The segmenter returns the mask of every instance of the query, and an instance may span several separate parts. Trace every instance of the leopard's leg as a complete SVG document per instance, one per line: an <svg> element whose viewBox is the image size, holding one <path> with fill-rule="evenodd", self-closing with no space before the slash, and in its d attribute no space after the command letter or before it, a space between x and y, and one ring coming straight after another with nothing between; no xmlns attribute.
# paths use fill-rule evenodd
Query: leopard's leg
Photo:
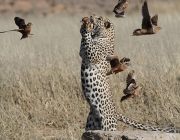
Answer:
<svg viewBox="0 0 180 140"><path fill-rule="evenodd" d="M89 113L87 120L86 125L85 131L92 130L103 130L104 126L104 124L102 120L103 120L103 119L102 115L96 114L98 113L93 110L92 109Z"/></svg>

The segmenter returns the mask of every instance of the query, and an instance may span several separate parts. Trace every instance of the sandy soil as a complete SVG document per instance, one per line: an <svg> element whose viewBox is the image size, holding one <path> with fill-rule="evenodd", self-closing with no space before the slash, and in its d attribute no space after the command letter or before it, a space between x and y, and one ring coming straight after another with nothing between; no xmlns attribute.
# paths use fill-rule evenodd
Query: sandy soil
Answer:
<svg viewBox="0 0 180 140"><path fill-rule="evenodd" d="M88 131L83 134L82 137L83 140L102 140L100 139L104 140L108 139L109 140L179 140L180 138L180 134L178 133L165 133L161 132L147 131L139 131L141 130L135 131L104 131L96 130L94 131Z"/></svg>

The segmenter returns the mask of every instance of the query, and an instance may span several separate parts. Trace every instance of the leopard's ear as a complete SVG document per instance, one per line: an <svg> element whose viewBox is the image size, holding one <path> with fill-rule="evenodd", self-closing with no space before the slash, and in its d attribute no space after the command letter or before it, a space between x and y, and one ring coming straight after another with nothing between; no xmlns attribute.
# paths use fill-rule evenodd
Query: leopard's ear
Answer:
<svg viewBox="0 0 180 140"><path fill-rule="evenodd" d="M109 22L105 22L104 25L106 29L110 28L111 23Z"/></svg>

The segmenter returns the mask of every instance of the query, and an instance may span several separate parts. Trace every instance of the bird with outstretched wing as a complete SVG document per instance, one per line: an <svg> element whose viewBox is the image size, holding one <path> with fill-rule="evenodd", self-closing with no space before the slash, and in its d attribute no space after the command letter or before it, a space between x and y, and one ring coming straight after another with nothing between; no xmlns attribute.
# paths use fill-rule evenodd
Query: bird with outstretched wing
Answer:
<svg viewBox="0 0 180 140"><path fill-rule="evenodd" d="M110 55L106 57L106 61L109 61L111 66L111 70L109 72L108 71L106 75L109 75L114 73L117 74L117 73L125 70L130 64L130 59L125 57L120 60L119 61L119 57L114 55Z"/></svg>
<svg viewBox="0 0 180 140"><path fill-rule="evenodd" d="M120 18L124 18L125 16L125 10L127 7L130 1L131 0L119 0L116 6L114 7L113 12L115 13L115 17Z"/></svg>
<svg viewBox="0 0 180 140"><path fill-rule="evenodd" d="M132 98L138 95L142 87L138 86L136 86L135 73L135 71L134 70L130 71L126 79L126 87L123 91L123 93L126 95L121 98L121 102L128 99Z"/></svg>
<svg viewBox="0 0 180 140"><path fill-rule="evenodd" d="M20 40L28 37L28 35L32 35L34 34L30 34L31 30L31 26L32 24L30 21L26 26L25 21L25 20L19 17L15 17L14 19L15 23L19 28L19 29L10 30L1 32L0 33L3 33L12 31L16 31L21 33L22 35L21 39Z"/></svg>

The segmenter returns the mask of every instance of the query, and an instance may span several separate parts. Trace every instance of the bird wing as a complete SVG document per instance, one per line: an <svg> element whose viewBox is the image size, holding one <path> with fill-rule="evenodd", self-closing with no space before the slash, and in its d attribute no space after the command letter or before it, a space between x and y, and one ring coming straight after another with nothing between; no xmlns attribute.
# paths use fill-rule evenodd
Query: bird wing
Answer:
<svg viewBox="0 0 180 140"><path fill-rule="evenodd" d="M110 61L111 68L117 66L119 63L120 62L118 56L113 55L109 55L106 57L106 61Z"/></svg>
<svg viewBox="0 0 180 140"><path fill-rule="evenodd" d="M135 73L133 69L132 72L131 70L127 76L126 81L127 88L130 84L134 83L135 84L136 84L135 77Z"/></svg>
<svg viewBox="0 0 180 140"><path fill-rule="evenodd" d="M25 29L13 29L15 30L11 30L0 32L1 33L3 33L13 31L21 31Z"/></svg>
<svg viewBox="0 0 180 140"><path fill-rule="evenodd" d="M134 96L130 94L126 94L128 95L123 96L120 101L122 102L123 101L132 97Z"/></svg>
<svg viewBox="0 0 180 140"><path fill-rule="evenodd" d="M142 20L142 29L148 28L152 27L151 17L150 17L148 8L147 1L145 0L142 6L142 15L143 19Z"/></svg>
<svg viewBox="0 0 180 140"><path fill-rule="evenodd" d="M120 62L121 64L125 64L129 66L130 64L130 59L125 57L121 59Z"/></svg>
<svg viewBox="0 0 180 140"><path fill-rule="evenodd" d="M133 83L129 84L123 91L124 94L127 95L133 95L135 92L137 88L136 84L134 82L136 82L132 80L133 82Z"/></svg>
<svg viewBox="0 0 180 140"><path fill-rule="evenodd" d="M120 12L124 11L125 7L126 9L129 3L129 0L119 0L117 5L115 6L113 11L115 12L116 11L120 11Z"/></svg>
<svg viewBox="0 0 180 140"><path fill-rule="evenodd" d="M132 79L131 82L127 87L127 88L129 91L131 95L137 87L136 88L136 83L134 79Z"/></svg>
<svg viewBox="0 0 180 140"><path fill-rule="evenodd" d="M20 29L24 29L26 27L25 20L19 17L15 17L14 19L16 24L19 28Z"/></svg>
<svg viewBox="0 0 180 140"><path fill-rule="evenodd" d="M125 91L123 91L126 95L121 98L121 102L124 100L129 99L129 98L137 96L139 94L142 87L138 86L137 87L132 90L132 91L128 91L127 89L123 90ZM127 94L125 90L127 90L128 92Z"/></svg>
<svg viewBox="0 0 180 140"><path fill-rule="evenodd" d="M158 14L154 15L151 19L152 24L156 26L159 24L157 24L158 20L158 15L156 15Z"/></svg>
<svg viewBox="0 0 180 140"><path fill-rule="evenodd" d="M21 40L28 37L28 35L26 34L22 34L22 36L20 40Z"/></svg>
<svg viewBox="0 0 180 140"><path fill-rule="evenodd" d="M120 64L118 63L120 62L118 56L114 56L114 60L113 58L110 62L111 68L115 67Z"/></svg>

